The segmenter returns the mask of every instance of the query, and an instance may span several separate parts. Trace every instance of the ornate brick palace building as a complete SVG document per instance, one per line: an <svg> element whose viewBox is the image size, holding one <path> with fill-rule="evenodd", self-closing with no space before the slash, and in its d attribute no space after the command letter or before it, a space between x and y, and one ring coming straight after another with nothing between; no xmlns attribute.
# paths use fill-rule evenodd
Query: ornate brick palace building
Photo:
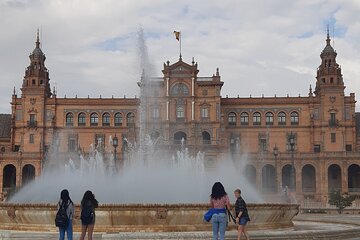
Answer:
<svg viewBox="0 0 360 240"><path fill-rule="evenodd" d="M300 97L222 98L221 91L223 84L218 69L212 77L199 77L197 63L184 63L181 58L175 64L164 63L163 77L147 79L144 74L139 84L144 97L142 103L136 98L59 98L55 91L51 91L48 70L45 65L45 56L40 48L39 37L36 46L30 56L30 64L26 69L21 90L21 96L17 96L14 89L11 104L11 115L0 114L0 173L2 177L0 183L0 191L5 194L10 190L19 187L40 174L50 152L54 150L66 158L76 158L80 153L87 154L91 144L95 146L113 151L107 140L111 136L120 138L116 159L120 162L126 157L127 142L122 140L126 138L130 142L140 141L140 122L144 125L144 130L157 144L173 151L183 142L191 152L204 151L206 167L210 168L215 167L225 158L231 158L235 163L244 162L243 167L239 169L239 174L245 174L251 183L264 193L271 195L286 187L294 191L298 200L308 199L325 202L329 191L334 189L355 194L360 194L360 145L359 118L355 110L355 95L345 96L344 91L345 87L340 67L336 60L337 53L333 48L328 34L326 41L326 45L320 55L322 61L316 70L316 86L314 90L310 89L307 97ZM140 121L140 106L144 109L144 121Z"/></svg>

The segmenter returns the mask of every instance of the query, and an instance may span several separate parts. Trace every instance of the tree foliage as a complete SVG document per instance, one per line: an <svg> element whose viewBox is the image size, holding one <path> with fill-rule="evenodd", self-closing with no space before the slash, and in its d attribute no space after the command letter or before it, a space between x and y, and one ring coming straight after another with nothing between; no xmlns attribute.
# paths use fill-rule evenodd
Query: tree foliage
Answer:
<svg viewBox="0 0 360 240"><path fill-rule="evenodd" d="M350 195L347 193L342 193L339 191L332 191L331 193L330 191L328 203L337 207L339 213L341 214L343 210L344 209L349 206L351 206L353 201L355 200L355 196L351 195Z"/></svg>

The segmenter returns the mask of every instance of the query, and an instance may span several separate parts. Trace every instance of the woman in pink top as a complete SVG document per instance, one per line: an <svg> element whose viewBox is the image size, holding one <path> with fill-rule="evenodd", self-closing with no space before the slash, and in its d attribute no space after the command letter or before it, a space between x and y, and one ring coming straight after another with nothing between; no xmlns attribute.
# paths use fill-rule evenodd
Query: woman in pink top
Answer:
<svg viewBox="0 0 360 240"><path fill-rule="evenodd" d="M213 236L213 240L219 240L218 236L220 231L220 240L224 240L225 238L225 233L227 224L227 220L226 209L227 207L230 211L230 201L228 196L223 186L220 182L216 182L213 186L210 200L210 204L211 208L218 209L223 209L222 213L217 213L213 214L211 220L212 224Z"/></svg>

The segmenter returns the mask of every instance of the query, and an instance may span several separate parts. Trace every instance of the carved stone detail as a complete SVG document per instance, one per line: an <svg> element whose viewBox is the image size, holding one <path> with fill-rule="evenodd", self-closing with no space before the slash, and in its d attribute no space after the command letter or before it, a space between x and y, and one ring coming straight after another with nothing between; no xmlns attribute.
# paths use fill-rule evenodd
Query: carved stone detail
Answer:
<svg viewBox="0 0 360 240"><path fill-rule="evenodd" d="M167 214L168 210L164 208L159 208L158 210L157 208L156 217L158 219L165 219L167 218Z"/></svg>

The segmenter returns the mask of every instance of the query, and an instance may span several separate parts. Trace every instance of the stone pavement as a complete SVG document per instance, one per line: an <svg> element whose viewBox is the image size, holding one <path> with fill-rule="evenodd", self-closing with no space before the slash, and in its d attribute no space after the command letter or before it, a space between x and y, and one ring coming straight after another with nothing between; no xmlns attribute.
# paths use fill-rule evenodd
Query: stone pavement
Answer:
<svg viewBox="0 0 360 240"><path fill-rule="evenodd" d="M263 230L251 231L250 234L252 240L258 240L262 239L266 240L275 239L282 240L289 239L294 240L319 239L360 240L360 216L354 215L341 215L311 214L303 214L296 217L294 221L295 225L294 229L272 230ZM152 240L156 239L169 240L177 239L190 240L211 239L211 232L183 232L161 233L139 232L125 233L95 233L93 239L96 240L112 240L121 239ZM58 240L58 232L44 232L42 233L36 232L1 231L0 232L0 240L31 240L35 239L40 240ZM228 231L225 239L232 240L236 239L236 231ZM78 239L80 234L76 233L75 232L74 239Z"/></svg>

